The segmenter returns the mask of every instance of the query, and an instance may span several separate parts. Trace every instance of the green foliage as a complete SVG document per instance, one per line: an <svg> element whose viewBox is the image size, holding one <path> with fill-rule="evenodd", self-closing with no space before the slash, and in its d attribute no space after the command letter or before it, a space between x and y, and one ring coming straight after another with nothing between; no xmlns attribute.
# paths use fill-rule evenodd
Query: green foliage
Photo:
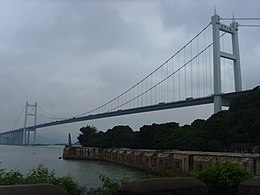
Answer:
<svg viewBox="0 0 260 195"><path fill-rule="evenodd" d="M49 183L54 180L55 180L55 175L54 171L49 172L48 168L44 167L43 165L39 165L37 169L31 169L27 175L25 181L30 184L35 183Z"/></svg>
<svg viewBox="0 0 260 195"><path fill-rule="evenodd" d="M97 132L97 130L95 127L91 126L82 127L80 130L82 132L78 137L79 142L84 148L85 146L92 147L108 148L111 147L132 147L133 145L134 132L132 130L129 126L125 126L121 125L122 126L116 126L111 129L108 129L106 133L102 132Z"/></svg>
<svg viewBox="0 0 260 195"><path fill-rule="evenodd" d="M103 186L98 188L91 188L87 193L87 194L92 195L117 195L118 192L120 188L130 182L128 178L124 178L120 180L113 180L110 178L104 175L100 175L99 178L103 183Z"/></svg>
<svg viewBox="0 0 260 195"><path fill-rule="evenodd" d="M0 185L4 185L25 184L33 184L48 183L56 185L62 188L70 194L73 195L80 195L85 193L85 188L80 186L79 185L71 176L57 177L55 175L54 171L49 172L48 168L44 167L43 165L39 165L37 169L33 169L28 172L25 177L20 171L15 170L11 170L7 172L6 170L0 170Z"/></svg>
<svg viewBox="0 0 260 195"><path fill-rule="evenodd" d="M7 173L5 169L1 169L0 172L0 185L9 185L18 184L22 184L24 183L24 179L22 174L19 171L15 170L11 170L8 172Z"/></svg>
<svg viewBox="0 0 260 195"><path fill-rule="evenodd" d="M108 129L107 132L102 135L103 143L101 146L101 148L115 147L131 147L132 145L134 132L132 130L129 126L125 126L121 125L120 126L116 126L111 129Z"/></svg>
<svg viewBox="0 0 260 195"><path fill-rule="evenodd" d="M213 194L224 194L231 193L235 194L238 188L238 185L243 181L253 176L253 175L242 168L238 165L228 160L224 160L223 162L219 161L217 161L209 165L202 171L197 174L197 178L201 180L207 184L209 189L209 192Z"/></svg>
<svg viewBox="0 0 260 195"><path fill-rule="evenodd" d="M88 144L93 138L94 140L94 137L97 132L97 131L96 127L87 125L88 126L80 128L81 134L80 133L78 137L77 137L79 141L79 143L83 146L89 146Z"/></svg>
<svg viewBox="0 0 260 195"><path fill-rule="evenodd" d="M85 194L85 190L86 191L85 187L80 186L74 179L73 177L69 176L64 176L66 177L61 177L55 180L53 180L53 184L59 186L69 193L71 195L81 195Z"/></svg>

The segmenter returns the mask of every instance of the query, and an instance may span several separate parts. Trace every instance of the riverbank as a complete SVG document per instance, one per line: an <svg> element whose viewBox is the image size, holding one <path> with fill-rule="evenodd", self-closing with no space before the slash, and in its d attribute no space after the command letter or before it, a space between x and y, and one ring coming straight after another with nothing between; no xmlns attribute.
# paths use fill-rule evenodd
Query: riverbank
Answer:
<svg viewBox="0 0 260 195"><path fill-rule="evenodd" d="M260 174L260 154L249 154L231 153L209 152L189 151L167 150L150 150L140 149L118 148L112 148L102 149L94 147L87 147L65 146L63 153L63 158L66 159L96 160L101 160L119 164L152 172L157 173L187 173L200 171L204 169L207 165L215 161L227 159L239 165L248 171L256 174Z"/></svg>

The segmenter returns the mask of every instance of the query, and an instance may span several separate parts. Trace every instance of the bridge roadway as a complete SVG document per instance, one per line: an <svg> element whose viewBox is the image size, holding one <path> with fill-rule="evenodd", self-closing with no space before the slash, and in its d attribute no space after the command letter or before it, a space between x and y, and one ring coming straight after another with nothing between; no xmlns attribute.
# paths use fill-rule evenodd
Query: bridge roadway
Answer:
<svg viewBox="0 0 260 195"><path fill-rule="evenodd" d="M162 110L177 108L201 105L213 103L214 95L210 95L210 96L198 98L188 98L185 100L175 102L165 103L164 102L154 105L147 106L128 109L120 110L109 112L84 116L71 118L57 121L51 121L53 122L39 124L35 126L29 126L25 128L28 129L37 129L47 127L60 125L65 124L78 122L103 118L113 117L116 116L133 114L147 112ZM222 97L223 106L229 106L230 101L235 97L249 93L252 90L244 90L246 91L236 92L226 93L220 94ZM13 130L0 133L0 135L7 133L14 133L23 130L23 128Z"/></svg>

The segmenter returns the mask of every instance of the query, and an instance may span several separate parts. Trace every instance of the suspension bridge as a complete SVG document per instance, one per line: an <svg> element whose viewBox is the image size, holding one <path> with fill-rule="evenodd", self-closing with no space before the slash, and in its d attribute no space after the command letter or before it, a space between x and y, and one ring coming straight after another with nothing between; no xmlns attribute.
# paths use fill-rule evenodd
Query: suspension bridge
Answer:
<svg viewBox="0 0 260 195"><path fill-rule="evenodd" d="M240 25L235 21L244 18L220 18L216 13L211 18L210 23L206 26L186 44L163 63L160 66L130 88L106 103L85 113L65 119L59 118L51 115L45 117L51 119L55 118L59 119L37 124L37 115L46 116L47 112L36 104L32 104L26 103L24 108L25 116L23 127L7 131L0 133L0 144L26 145L30 144L30 137L33 132L33 142L35 145L36 135L36 129L53 126L89 120L146 112L184 107L214 103L214 113L221 111L223 106L229 106L231 100L236 96L247 93L251 90L243 91L242 85L238 33L238 28ZM33 117L33 125L27 125L29 117ZM222 23L223 19L233 21L229 25ZM38 110L44 112L45 114L38 113Z"/></svg>

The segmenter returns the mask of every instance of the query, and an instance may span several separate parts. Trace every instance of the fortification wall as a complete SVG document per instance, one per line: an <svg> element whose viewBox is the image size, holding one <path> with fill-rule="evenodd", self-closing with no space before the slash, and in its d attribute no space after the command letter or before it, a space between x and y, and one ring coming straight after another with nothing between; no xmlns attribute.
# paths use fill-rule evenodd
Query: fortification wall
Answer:
<svg viewBox="0 0 260 195"><path fill-rule="evenodd" d="M118 148L112 148L102 149L94 147L77 147L65 146L63 153L63 159L78 159L87 160L89 159L102 160L124 165L131 167L142 169L147 171L156 172L162 172L185 173L195 171L200 171L204 169L207 165L215 161L220 160L229 159L242 167L247 170L255 174L260 174L260 154L249 154L231 153L209 152L186 151L170 150L150 150L140 149Z"/></svg>

